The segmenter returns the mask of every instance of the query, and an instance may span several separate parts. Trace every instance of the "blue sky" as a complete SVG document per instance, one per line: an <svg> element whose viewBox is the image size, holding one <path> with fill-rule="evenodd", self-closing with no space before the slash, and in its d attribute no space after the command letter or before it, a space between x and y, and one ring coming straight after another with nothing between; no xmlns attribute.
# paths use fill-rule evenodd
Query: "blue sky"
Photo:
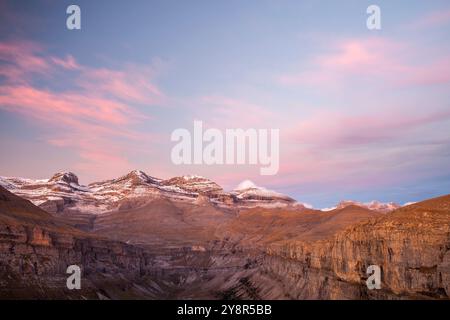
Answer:
<svg viewBox="0 0 450 320"><path fill-rule="evenodd" d="M58 170L71 170L85 183L118 176L134 169L141 169L152 175L165 178L181 174L202 174L230 189L246 178L319 207L327 207L343 199L408 202L448 193L450 184L449 147L450 99L450 6L447 1L136 1L130 3L114 1L38 1L30 2L2 1L0 17L0 149L0 175L36 178L48 177ZM279 128L281 133L280 173L275 176L260 176L256 166L174 166L170 160L170 133L177 128L191 128L195 119L217 128ZM81 7L82 30L68 31L65 25L67 6L74 3ZM366 28L366 9L371 3L381 7L382 30L371 31Z"/></svg>

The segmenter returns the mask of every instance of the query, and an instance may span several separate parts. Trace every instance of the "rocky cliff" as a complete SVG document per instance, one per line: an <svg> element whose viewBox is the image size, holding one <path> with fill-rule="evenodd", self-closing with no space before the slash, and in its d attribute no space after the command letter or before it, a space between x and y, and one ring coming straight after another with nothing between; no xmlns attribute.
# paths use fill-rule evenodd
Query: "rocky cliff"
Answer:
<svg viewBox="0 0 450 320"><path fill-rule="evenodd" d="M450 196L445 196L399 209L390 214L353 225L335 235L332 239L308 242L296 240L292 241L282 241L268 246L266 259L262 264L264 271L273 274L291 298L350 299L385 298L394 299L410 299L425 298L448 299L450 295ZM365 282L367 278L366 270L369 265L379 265L382 271L382 290L368 290ZM270 293L267 297L273 297Z"/></svg>
<svg viewBox="0 0 450 320"><path fill-rule="evenodd" d="M71 299L90 298L99 298L102 294L102 288L123 278L135 279L142 276L151 271L152 257L140 248L131 246L123 243L106 240L80 231L69 226L28 202L12 194L0 187L0 298L67 298ZM82 269L82 290L71 291L67 289L66 284L67 275L66 270L69 265L79 265Z"/></svg>

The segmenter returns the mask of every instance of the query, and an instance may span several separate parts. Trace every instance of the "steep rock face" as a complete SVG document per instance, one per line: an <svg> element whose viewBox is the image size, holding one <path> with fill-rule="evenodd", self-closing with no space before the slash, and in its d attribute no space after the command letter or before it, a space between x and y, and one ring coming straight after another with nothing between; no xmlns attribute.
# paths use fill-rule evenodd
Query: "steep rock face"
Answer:
<svg viewBox="0 0 450 320"><path fill-rule="evenodd" d="M289 278L307 277L308 281L301 285L297 291L290 289L300 297L325 298L349 298L353 299L370 298L450 298L449 289L450 215L450 196L446 196L396 210L390 215L359 223L339 233L331 240L311 242L295 241L273 244L267 247L269 262L264 264L266 269L283 279L282 283L289 283ZM368 265L379 265L382 271L382 290L368 290L365 284L367 277L366 272ZM326 283L328 289L322 291ZM303 292L315 292L310 295ZM279 263L272 262L281 259Z"/></svg>
<svg viewBox="0 0 450 320"><path fill-rule="evenodd" d="M64 182L68 184L73 184L78 185L78 178L74 173L70 172L59 172L61 173L56 173L53 177L48 180L50 182Z"/></svg>
<svg viewBox="0 0 450 320"><path fill-rule="evenodd" d="M65 274L66 268L72 264L83 265L85 274L103 269L111 271L118 270L122 267L129 272L139 272L141 263L145 263L143 251L131 246L122 243L92 238L83 238L67 233L60 233L48 230L44 228L19 225L20 226L12 226L0 224L1 262L2 268L6 268L15 273L24 275L29 274L49 276L56 274Z"/></svg>
<svg viewBox="0 0 450 320"><path fill-rule="evenodd" d="M0 223L0 298L5 299L176 299L214 299L221 298L232 288L240 287L240 280L250 276L255 272L250 266L252 260L246 254L236 252L232 254L219 248L209 249L201 246L167 249L154 247L151 251L118 242L92 238L81 238L68 234L55 233L38 227L14 226L6 226ZM79 265L82 269L81 290L68 290L66 286L67 277L66 270L69 265ZM259 298L253 295L246 295L242 293L239 298Z"/></svg>
<svg viewBox="0 0 450 320"><path fill-rule="evenodd" d="M99 238L82 232L67 225L26 201L12 194L0 187L0 280L0 297L5 298L72 298L81 298L82 294L87 297L96 298L96 293L103 284L102 276L115 274L121 277L133 278L141 276L151 269L152 259L143 249L120 243ZM66 289L66 271L68 266L74 264L82 267L83 279L85 286L84 290L73 292Z"/></svg>

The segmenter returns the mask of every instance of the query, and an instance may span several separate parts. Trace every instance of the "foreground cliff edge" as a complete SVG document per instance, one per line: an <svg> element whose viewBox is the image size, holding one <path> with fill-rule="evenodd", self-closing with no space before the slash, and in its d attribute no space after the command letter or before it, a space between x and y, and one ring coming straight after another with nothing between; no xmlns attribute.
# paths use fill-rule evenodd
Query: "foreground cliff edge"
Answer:
<svg viewBox="0 0 450 320"><path fill-rule="evenodd" d="M450 195L421 202L384 213L353 205L325 212L306 208L282 197L283 206L272 206L273 199L253 193L225 194L213 184L201 182L206 188L186 202L187 195L178 191L180 181L176 188L168 183L154 192L131 199L125 195L117 206L101 215L91 215L80 210L69 212L65 205L74 201L65 199L58 209L45 211L0 186L0 297L6 299L22 298L27 299L450 299ZM74 264L82 267L82 290L68 290L66 286L66 268ZM366 285L368 265L379 265L382 271L381 290L369 290ZM46 199L43 208L58 208ZM141 179L133 182L142 188ZM175 190L177 195L166 194Z"/></svg>

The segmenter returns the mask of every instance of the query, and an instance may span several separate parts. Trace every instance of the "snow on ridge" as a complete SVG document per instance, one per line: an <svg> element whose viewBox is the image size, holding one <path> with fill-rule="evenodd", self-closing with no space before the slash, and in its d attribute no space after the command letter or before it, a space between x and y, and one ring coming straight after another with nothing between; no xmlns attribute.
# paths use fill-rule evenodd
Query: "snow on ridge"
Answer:
<svg viewBox="0 0 450 320"><path fill-rule="evenodd" d="M249 180L245 180L241 182L234 190L238 191L252 188L259 189L259 187L251 181Z"/></svg>
<svg viewBox="0 0 450 320"><path fill-rule="evenodd" d="M0 176L0 180L2 180L10 183L13 184L13 182L18 183L46 183L50 180L48 179L32 179L20 177L12 177Z"/></svg>
<svg viewBox="0 0 450 320"><path fill-rule="evenodd" d="M233 190L235 193L242 194L246 193L249 194L262 195L266 195L283 196L283 195L275 191L267 189L263 187L258 186L250 180L244 180Z"/></svg>
<svg viewBox="0 0 450 320"><path fill-rule="evenodd" d="M210 180L202 176L198 175L184 175L180 177L184 180L197 180L195 179L204 180Z"/></svg>
<svg viewBox="0 0 450 320"><path fill-rule="evenodd" d="M135 170L119 178L98 182L94 182L86 186L78 184L76 175L63 172L56 173L49 179L35 180L19 178L8 178L0 177L0 185L4 186L37 205L41 205L48 201L60 201L65 202L64 207L97 214L116 208L123 199L137 198L145 196L156 197L160 195L170 197L176 200L191 201L201 194L208 194L212 202L217 201L226 206L231 204L227 202L235 198L239 199L238 205L269 205L273 206L298 204L310 209L310 205L297 202L285 195L257 186L252 182L248 181L239 185L244 190L226 192L215 182L198 175L186 175L164 180L154 178L139 170Z"/></svg>
<svg viewBox="0 0 450 320"><path fill-rule="evenodd" d="M4 187L4 188L9 190L11 189L15 189L16 187L17 186L13 184L8 181L6 177L0 176L0 186Z"/></svg>
<svg viewBox="0 0 450 320"><path fill-rule="evenodd" d="M90 188L88 186L80 185L73 183L68 184L74 189L84 192L91 192Z"/></svg>
<svg viewBox="0 0 450 320"><path fill-rule="evenodd" d="M243 180L231 193L236 195L238 199L245 199L251 197L273 198L273 200L294 202L294 200L287 196L281 193L261 187L257 186L256 184L249 180ZM308 204L304 204L300 203L306 207L313 207Z"/></svg>
<svg viewBox="0 0 450 320"><path fill-rule="evenodd" d="M349 200L345 200L340 202L339 203L335 209L341 209L351 205L359 206L360 207L367 208L367 209L386 213L394 210L401 207L401 206L396 203L392 202L385 203L375 200L373 200L369 202L362 202ZM330 208L326 208L324 209L328 209ZM331 210L327 210L325 211L329 211Z"/></svg>
<svg viewBox="0 0 450 320"><path fill-rule="evenodd" d="M300 204L304 206L305 208L310 209L314 209L313 205L309 204L310 203L298 202Z"/></svg>
<svg viewBox="0 0 450 320"><path fill-rule="evenodd" d="M324 208L320 209L321 211L326 212L331 211L337 209L337 207L336 206L332 207Z"/></svg>

